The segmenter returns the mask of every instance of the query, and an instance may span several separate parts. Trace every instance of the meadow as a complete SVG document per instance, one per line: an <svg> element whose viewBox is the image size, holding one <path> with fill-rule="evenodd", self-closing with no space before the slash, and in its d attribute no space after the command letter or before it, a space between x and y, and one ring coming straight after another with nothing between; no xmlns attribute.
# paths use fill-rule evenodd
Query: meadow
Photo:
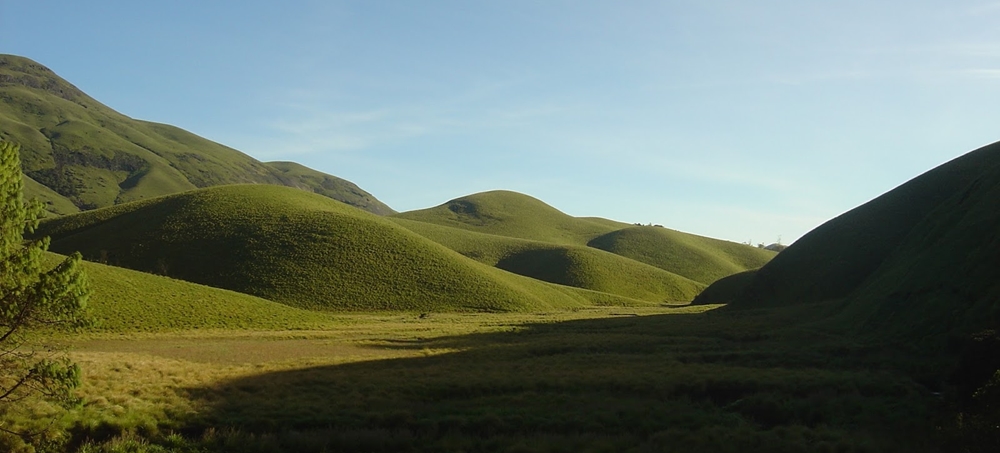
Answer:
<svg viewBox="0 0 1000 453"><path fill-rule="evenodd" d="M602 307L539 313L361 313L332 315L323 326L295 331L238 329L179 330L154 333L122 331L58 336L85 371L81 404L61 416L49 432L52 451L108 452L567 451L840 451L936 451L960 441L942 399L917 382L909 365L919 352L895 345L836 336L798 322L821 309L730 313L708 305L684 307ZM28 428L37 415L57 413L54 408L36 404L19 415L8 414L6 422Z"/></svg>
<svg viewBox="0 0 1000 453"><path fill-rule="evenodd" d="M1000 143L969 153L824 224L779 253L657 227L568 215L534 198L506 190L462 196L432 208L398 213L347 181L289 162L266 163L172 126L133 120L101 104L42 66L21 57L0 55L0 138L20 142L26 194L41 199L56 217L43 222L36 234L51 237L54 253L82 252L93 289L85 322L74 330L41 331L31 340L56 357L63 351L84 368L78 403L63 409L32 400L0 408L0 451L69 453L254 452L753 452L1000 451L1000 241L995 233L1000 220Z"/></svg>

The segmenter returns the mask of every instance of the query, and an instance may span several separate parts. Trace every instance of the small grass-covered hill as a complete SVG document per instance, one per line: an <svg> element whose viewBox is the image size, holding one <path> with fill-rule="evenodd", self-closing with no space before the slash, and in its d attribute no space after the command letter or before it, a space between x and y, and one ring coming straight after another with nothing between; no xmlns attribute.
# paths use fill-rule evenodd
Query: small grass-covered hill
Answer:
<svg viewBox="0 0 1000 453"><path fill-rule="evenodd" d="M526 310L577 307L598 304L644 304L636 299L549 284L480 264L381 217L316 194L285 187L260 185L231 185L198 190L51 219L42 223L37 234L52 236L52 250L59 252L81 251L86 259L165 275L210 286L229 289L302 308L361 310Z"/></svg>
<svg viewBox="0 0 1000 453"><path fill-rule="evenodd" d="M521 275L553 283L615 294L636 299L660 302L684 302L692 300L706 285L631 259L593 248L579 245L566 245L494 235L417 221L391 217L394 222L479 262Z"/></svg>
<svg viewBox="0 0 1000 453"><path fill-rule="evenodd" d="M1000 144L992 144L964 155L925 173L889 192L822 225L794 243L757 272L731 304L732 308L780 307L821 302L838 303L839 314L834 317L840 326L942 345L941 338L1000 328L1000 234Z"/></svg>
<svg viewBox="0 0 1000 453"><path fill-rule="evenodd" d="M0 55L0 138L20 143L23 172L37 184L28 184L26 195L46 201L50 212L62 214L179 192L200 187L238 183L256 183L292 186L318 192L353 205L386 213L392 211L352 183L308 169L262 163L243 153L172 126L133 119L119 113L95 100L47 68L29 59L11 55Z"/></svg>
<svg viewBox="0 0 1000 453"><path fill-rule="evenodd" d="M662 227L646 226L636 226L617 230L595 238L588 242L589 246L603 250L663 269L699 282L711 283L723 277L761 267L774 257L774 252L737 243L694 235Z"/></svg>
<svg viewBox="0 0 1000 453"><path fill-rule="evenodd" d="M166 331L196 329L287 329L308 328L328 320L328 315L296 308L244 294L122 268L84 261L83 267L93 292L87 303L87 317L92 326L87 330L113 332ZM54 266L65 257L49 252L45 257L46 264Z"/></svg>
<svg viewBox="0 0 1000 453"><path fill-rule="evenodd" d="M588 240L599 235L613 231L618 228L608 221L597 221L590 219L572 217L535 198L515 192L498 190L470 195L452 200L436 207L397 214L396 217L502 236L540 241L557 244L585 245ZM618 229L628 224L619 224Z"/></svg>
<svg viewBox="0 0 1000 453"><path fill-rule="evenodd" d="M645 299L690 300L703 287L722 277L760 267L774 256L773 252L731 242L713 239L653 226L641 227L606 219L572 217L530 196L510 191L491 191L462 197L433 208L396 214L391 219L416 232L478 261L523 275L548 281Z"/></svg>

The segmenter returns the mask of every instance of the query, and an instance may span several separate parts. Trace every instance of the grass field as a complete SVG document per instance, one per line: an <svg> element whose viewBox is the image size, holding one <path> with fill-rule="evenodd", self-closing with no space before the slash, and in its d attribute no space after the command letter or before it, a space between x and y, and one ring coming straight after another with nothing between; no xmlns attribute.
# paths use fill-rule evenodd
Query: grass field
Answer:
<svg viewBox="0 0 1000 453"><path fill-rule="evenodd" d="M92 334L65 340L85 371L84 403L60 418L50 438L83 452L244 451L254 452L389 451L937 451L955 440L937 428L947 425L938 399L906 374L907 350L831 336L806 328L774 328L802 317L802 312L776 312L734 317L705 306L686 308L604 308L529 314L358 314L338 316L320 329L295 332L237 330L202 332ZM32 415L52 410L38 404L23 414L6 417L25 426Z"/></svg>

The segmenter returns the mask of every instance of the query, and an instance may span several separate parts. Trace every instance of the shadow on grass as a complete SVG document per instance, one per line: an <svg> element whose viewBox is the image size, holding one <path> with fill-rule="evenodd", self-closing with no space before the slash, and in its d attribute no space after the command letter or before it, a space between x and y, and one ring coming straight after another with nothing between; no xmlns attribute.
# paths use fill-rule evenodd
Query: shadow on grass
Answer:
<svg viewBox="0 0 1000 453"><path fill-rule="evenodd" d="M864 451L933 451L935 400L897 368L883 349L810 330L783 326L784 317L766 313L719 313L696 315L666 315L535 324L516 332L477 334L417 341L399 341L384 347L411 349L457 348L461 352L268 373L233 380L213 387L187 389L189 396L209 409L184 423L186 435L200 439L204 448L232 451Z"/></svg>

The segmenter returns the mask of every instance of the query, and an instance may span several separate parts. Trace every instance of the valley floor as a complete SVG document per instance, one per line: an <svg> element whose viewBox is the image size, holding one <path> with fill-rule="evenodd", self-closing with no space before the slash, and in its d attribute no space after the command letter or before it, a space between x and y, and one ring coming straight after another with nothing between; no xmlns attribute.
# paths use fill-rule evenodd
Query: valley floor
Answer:
<svg viewBox="0 0 1000 453"><path fill-rule="evenodd" d="M539 314L378 314L336 315L327 329L278 331L188 331L154 334L94 334L67 340L70 356L84 368L83 403L58 419L52 438L56 450L94 452L165 452L256 451L260 452L433 451L941 451L951 440L938 428L946 422L941 400L899 371L896 352L803 329L767 329L780 323L775 314L726 314L705 306L678 308L606 308ZM24 425L56 409L35 404L17 416L8 414L8 422Z"/></svg>

